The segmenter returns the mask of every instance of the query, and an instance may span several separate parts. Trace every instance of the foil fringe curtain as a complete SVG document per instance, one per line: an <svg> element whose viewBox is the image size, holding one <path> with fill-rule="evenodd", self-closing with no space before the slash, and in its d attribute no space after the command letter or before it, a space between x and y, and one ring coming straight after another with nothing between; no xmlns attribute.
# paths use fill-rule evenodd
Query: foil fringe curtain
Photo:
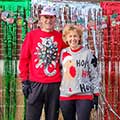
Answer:
<svg viewBox="0 0 120 120"><path fill-rule="evenodd" d="M115 79L115 76L118 72L118 85L120 85L119 77L119 73L120 69L119 70L120 63L119 52L120 44L116 45L115 39L119 44L119 40L115 36L119 34L119 31L115 31L116 29L120 29L120 25L114 27L109 30L108 26L105 27L103 21L106 25L107 24L102 15L102 9L99 4L95 3L94 4L89 2L75 2L69 1L55 2L52 0L32 0L30 5L30 2L5 2L4 5L1 1L0 3L0 7L1 5L2 11L12 11L14 19L14 23L12 24L7 23L9 22L2 21L1 24L2 24L3 40L4 62L4 71L3 84L4 84L3 88L5 92L4 92L3 96L5 105L4 110L3 119L1 120L15 120L16 102L16 89L17 67L17 61L18 59L17 54L18 32L18 28L21 28L21 40L22 42L24 38L26 34L26 33L29 29L33 29L40 26L39 21L38 23L39 17L39 13L44 5L48 4L53 5L57 8L57 16L56 29L60 31L62 31L63 28L66 24L73 23L77 25L82 28L84 32L83 37L83 45L92 49L92 50L95 54L100 62L100 74L105 83L105 88L102 88L105 92L106 93L101 95L103 99L99 105L99 110L101 113L102 117L106 120L110 120L114 118L113 116L114 112L117 116L116 112L112 109L114 107L113 101L111 105L112 105L112 108L108 102L109 92L108 90L109 84L112 84L112 88L111 91L114 92ZM24 115L23 119L25 120L25 107L23 116ZM110 113L109 111L113 111L112 112L111 118L109 117ZM113 93L111 96L112 98L116 95ZM119 62L115 63L115 58ZM120 96L118 92L118 99L120 99ZM111 74L109 73L109 69L111 69ZM117 68L114 65L118 64ZM12 8L10 4L14 5L13 6ZM110 50L110 47L112 47L112 50ZM118 111L120 107L118 105ZM118 91L120 90L118 86ZM112 34L113 34L115 35L113 37ZM112 61L110 64L110 60ZM118 71L116 72L116 68ZM111 35L111 38L110 37L109 35ZM100 116L99 113L98 116ZM111 83L108 82L110 81Z"/></svg>
<svg viewBox="0 0 120 120"><path fill-rule="evenodd" d="M2 46L4 57L3 55L4 65L4 69L2 82L3 92L3 103L4 107L2 111L2 120L15 120L16 110L16 85L17 81L16 80L18 72L17 69L18 53L17 48L18 50L18 38L19 34L18 32L21 27L22 29L22 37L21 41L23 41L23 37L24 37L28 29L26 29L27 27L28 26L21 23L23 23L27 20L24 15L25 13L28 17L30 12L29 10L30 4L29 2L0 2L0 4L1 12L6 11L9 13L8 17L12 17L14 20L13 24L6 21L1 21L2 26L3 42L2 40L3 46ZM20 15L22 19L20 24L18 23L18 19L19 15ZM11 5L12 3L12 7ZM24 17L25 19L23 19ZM7 18L6 19L7 21ZM23 118L24 120L24 117Z"/></svg>

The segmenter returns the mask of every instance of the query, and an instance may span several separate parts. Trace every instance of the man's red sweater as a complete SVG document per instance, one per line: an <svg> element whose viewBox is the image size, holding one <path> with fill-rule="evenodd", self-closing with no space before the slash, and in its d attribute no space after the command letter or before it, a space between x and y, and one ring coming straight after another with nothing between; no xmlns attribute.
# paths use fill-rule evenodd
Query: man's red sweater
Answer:
<svg viewBox="0 0 120 120"><path fill-rule="evenodd" d="M61 76L59 59L60 55L61 49L65 47L65 45L62 39L62 34L54 30L55 31L49 32L45 32L40 29L36 29L38 30L33 30L29 32L28 32L22 45L22 49L21 50L19 66L20 74L19 74L22 80L22 81L27 80L34 81L42 83L49 83L60 82L61 80Z"/></svg>

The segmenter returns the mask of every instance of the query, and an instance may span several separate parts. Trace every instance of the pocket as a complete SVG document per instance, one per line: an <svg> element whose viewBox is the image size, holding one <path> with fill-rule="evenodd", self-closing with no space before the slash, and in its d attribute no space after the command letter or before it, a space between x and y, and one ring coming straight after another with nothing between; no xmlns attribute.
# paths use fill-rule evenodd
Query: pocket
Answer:
<svg viewBox="0 0 120 120"><path fill-rule="evenodd" d="M38 98L42 90L43 86L43 84L35 82L32 82L31 85L32 92L29 94L28 99L28 103L30 104L34 104L34 103Z"/></svg>
<svg viewBox="0 0 120 120"><path fill-rule="evenodd" d="M41 84L36 82L31 82L31 88L35 88L35 87L39 85L37 84Z"/></svg>

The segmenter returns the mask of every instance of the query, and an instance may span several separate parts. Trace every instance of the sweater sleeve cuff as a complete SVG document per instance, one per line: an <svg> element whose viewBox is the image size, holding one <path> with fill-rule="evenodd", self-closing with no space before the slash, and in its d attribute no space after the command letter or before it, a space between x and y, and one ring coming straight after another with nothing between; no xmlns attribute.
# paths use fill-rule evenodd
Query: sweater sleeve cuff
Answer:
<svg viewBox="0 0 120 120"><path fill-rule="evenodd" d="M99 96L100 96L100 93L94 93L94 95Z"/></svg>

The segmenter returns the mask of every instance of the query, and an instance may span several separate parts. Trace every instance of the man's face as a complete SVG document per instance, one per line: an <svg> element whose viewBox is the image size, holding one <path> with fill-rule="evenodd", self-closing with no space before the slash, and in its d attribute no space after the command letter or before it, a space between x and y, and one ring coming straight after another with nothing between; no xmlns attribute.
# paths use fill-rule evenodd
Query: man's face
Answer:
<svg viewBox="0 0 120 120"><path fill-rule="evenodd" d="M40 16L41 29L44 31L48 32L53 31L55 25L56 17L55 16L43 15L45 16Z"/></svg>

